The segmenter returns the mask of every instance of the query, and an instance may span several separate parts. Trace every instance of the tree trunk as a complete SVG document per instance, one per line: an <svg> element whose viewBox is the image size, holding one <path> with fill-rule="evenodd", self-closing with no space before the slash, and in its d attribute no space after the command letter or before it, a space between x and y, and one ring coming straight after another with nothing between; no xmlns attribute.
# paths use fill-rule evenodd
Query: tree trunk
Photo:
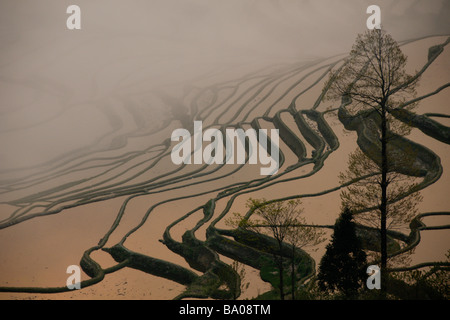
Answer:
<svg viewBox="0 0 450 320"><path fill-rule="evenodd" d="M381 108L381 184L380 182L381 190L381 201L380 208L381 224L380 228L381 246L381 293L383 298L386 291L386 283L384 275L387 265L387 233L386 229L387 211L387 192L388 182L387 178L388 170L387 143L387 129L386 108L385 103L382 103Z"/></svg>
<svg viewBox="0 0 450 320"><path fill-rule="evenodd" d="M292 245L292 254L291 271L291 286L292 294L291 292L292 300L295 300L295 284L296 280L295 275L295 247L296 246Z"/></svg>
<svg viewBox="0 0 450 320"><path fill-rule="evenodd" d="M281 255L279 257L279 277L280 283L279 287L280 291L280 299L283 300L284 300L284 277L283 272L284 274L283 265L283 259Z"/></svg>
<svg viewBox="0 0 450 320"><path fill-rule="evenodd" d="M283 300L284 300L284 285L283 264L282 245L282 241L278 240L279 250L277 259L278 263L279 273L279 281L280 299Z"/></svg>

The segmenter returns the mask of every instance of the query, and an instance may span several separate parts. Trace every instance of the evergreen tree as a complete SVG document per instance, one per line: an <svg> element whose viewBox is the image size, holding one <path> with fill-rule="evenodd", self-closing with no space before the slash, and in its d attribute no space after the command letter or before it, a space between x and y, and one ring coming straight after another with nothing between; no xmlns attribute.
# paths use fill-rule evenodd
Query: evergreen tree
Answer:
<svg viewBox="0 0 450 320"><path fill-rule="evenodd" d="M366 271L367 265L366 258L366 254L362 249L360 242L356 235L355 223L352 220L352 213L347 207L336 221L331 241L327 246L325 255L322 257L319 268L318 281L319 287L322 291L341 292L348 298L352 298L365 282L367 276Z"/></svg>

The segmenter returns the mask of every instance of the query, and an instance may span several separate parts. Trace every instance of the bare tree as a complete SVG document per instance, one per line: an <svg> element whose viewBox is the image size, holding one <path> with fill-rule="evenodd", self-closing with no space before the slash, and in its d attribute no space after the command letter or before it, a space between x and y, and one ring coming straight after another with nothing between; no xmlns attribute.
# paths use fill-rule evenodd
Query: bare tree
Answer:
<svg viewBox="0 0 450 320"><path fill-rule="evenodd" d="M325 241L324 235L326 234L315 226L307 225L306 221L303 217L299 216L293 223L291 228L289 228L287 237L287 241L291 246L292 250L291 263L291 294L292 300L295 300L296 284L297 284L296 261L297 257L296 256L297 249L303 249L306 247L312 247L316 246Z"/></svg>
<svg viewBox="0 0 450 320"><path fill-rule="evenodd" d="M236 260L234 260L231 265L232 269L239 275L240 281L240 288L239 292L241 293L249 287L250 283L246 281L246 274L245 265ZM234 290L233 295L235 300L238 298L237 291L238 290Z"/></svg>
<svg viewBox="0 0 450 320"><path fill-rule="evenodd" d="M367 178L357 181L341 191L342 208L349 207L353 212L360 213L356 217L357 222L377 228L380 228L380 219L374 219L379 216L379 210L377 210L380 192L380 181L379 177L380 169L378 165L363 152L357 148L349 157L348 165L346 171L339 174L340 183L344 183L362 176L368 176ZM387 229L402 229L418 212L418 205L422 198L419 191L417 191L418 182L419 178L406 175L396 172L388 172L389 187L387 193L388 201Z"/></svg>
<svg viewBox="0 0 450 320"><path fill-rule="evenodd" d="M277 248L272 252L278 268L279 274L279 287L281 300L284 300L284 281L283 246L286 240L289 235L291 226L295 224L299 215L301 214L302 210L296 207L301 203L293 200L285 202L275 202L269 203L264 199L250 199L248 205L254 210L254 214L262 218L262 221L254 220L250 225L252 230L259 232L264 232L269 229L270 235L277 241Z"/></svg>
<svg viewBox="0 0 450 320"><path fill-rule="evenodd" d="M373 157L380 170L380 191L378 208L380 212L381 260L381 270L385 269L387 265L387 235L386 230L387 224L388 188L390 182L387 174L392 170L393 159L388 154L389 131L390 123L393 119L389 111L404 107L405 101L414 97L416 93L415 88L419 78L419 73L413 76L406 74L406 57L395 40L382 29L374 29L358 36L348 58L341 68L331 73L328 81L325 85L327 99L340 99L345 96L352 102L346 107L350 113L363 115L375 112L378 116L378 133L381 153ZM409 108L413 108L413 104L408 104Z"/></svg>
<svg viewBox="0 0 450 320"><path fill-rule="evenodd" d="M285 268L284 263L286 254L282 251L286 244L290 244L292 249L291 264L291 273L292 297L295 298L296 281L295 266L295 253L298 248L317 245L324 240L321 235L325 234L312 225L306 225L305 221L301 215L304 209L300 208L301 202L299 199L286 201L266 201L266 199L248 199L247 206L250 210L251 215L255 215L257 217L245 217L239 214L235 213L233 217L225 221L229 226L239 227L272 237L277 243L276 247L268 246L267 249L273 256L278 269L279 277L279 282L280 298L284 301L285 295L284 286L285 288Z"/></svg>
<svg viewBox="0 0 450 320"><path fill-rule="evenodd" d="M356 222L368 226L380 229L380 215L379 204L381 191L380 170L379 166L371 159L359 149L350 154L347 169L345 172L340 173L339 177L341 183L353 180L357 181L341 191L342 209L347 208L356 213L354 216ZM386 229L400 231L407 228L412 219L418 214L418 205L422 200L422 196L418 190L417 192L418 178L406 175L396 172L389 172L387 176L389 183L387 190ZM369 176L361 180L356 179L362 176Z"/></svg>

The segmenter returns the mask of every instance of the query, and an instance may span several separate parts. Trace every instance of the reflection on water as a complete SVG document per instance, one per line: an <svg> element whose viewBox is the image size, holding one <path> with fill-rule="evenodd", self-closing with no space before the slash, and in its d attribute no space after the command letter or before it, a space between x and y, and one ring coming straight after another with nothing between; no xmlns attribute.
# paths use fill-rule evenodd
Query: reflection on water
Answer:
<svg viewBox="0 0 450 320"><path fill-rule="evenodd" d="M322 225L333 224L340 210L338 173L345 168L348 153L356 147L356 133L346 131L334 115L325 112L331 105L320 100L323 83L330 69L342 62L343 56L297 60L282 65L254 60L252 64L237 64L200 72L195 80L161 81L164 85L155 86L155 76L145 78L153 69L142 59L121 58L123 43L106 42L114 53L107 59L92 57L87 49L73 48L78 53L55 63L46 61L53 79L68 72L74 77L60 82L44 78L38 73L26 78L1 77L0 166L0 274L1 298L71 298L82 299L105 298L171 299L183 294L188 286L174 274L192 276L194 283L214 267L226 272L236 256L221 244L228 238L219 233L225 227L224 220L231 212L245 212L245 202L249 197L272 199L301 196L307 222ZM193 165L175 166L170 160L170 135L174 129L191 125L194 120L202 120L205 127L235 126L284 130L280 135L281 160L279 174L269 177L259 176L259 165ZM447 211L449 146L413 129L410 139L427 147L439 157L444 171L438 180L422 190L424 198L420 212ZM449 229L424 231L411 263L443 260L448 247ZM448 81L450 55L445 51L423 75L419 95L427 94ZM405 44L404 49L410 60L409 66L419 69L426 61L428 47L444 42L446 37L432 37ZM84 290L65 293L66 267L73 264L82 265ZM421 102L418 113L444 113L449 94L446 90ZM247 275L253 282L240 298L251 298L270 289L270 285L259 278L259 269L247 265ZM198 262L185 251L190 247L205 250L213 263ZM423 218L425 225L440 226L449 224L448 216ZM75 57L88 59L83 70L63 69ZM304 261L317 263L324 252L324 244L315 251L308 252ZM160 275L160 266L177 269L173 274ZM26 293L11 292L10 287L27 287ZM62 293L48 295L44 288L54 288ZM91 68L89 76L82 73Z"/></svg>

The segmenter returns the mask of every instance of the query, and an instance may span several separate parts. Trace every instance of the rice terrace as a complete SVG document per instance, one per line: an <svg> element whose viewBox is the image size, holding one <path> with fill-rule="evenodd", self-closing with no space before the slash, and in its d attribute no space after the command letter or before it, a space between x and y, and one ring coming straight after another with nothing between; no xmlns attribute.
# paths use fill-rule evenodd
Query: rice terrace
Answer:
<svg viewBox="0 0 450 320"><path fill-rule="evenodd" d="M154 89L145 82L145 65L132 65L126 57L113 58L96 69L95 62L89 68L97 70L89 87L90 93L75 99L76 92L55 81L16 79L8 73L2 76L2 92L22 90L32 98L22 96L16 108L11 101L2 99L1 112L0 143L5 147L10 139L25 141L26 152L8 146L0 171L0 237L1 241L0 298L8 299L281 299L325 299L342 297L337 291L325 294L317 287L319 266L336 227L335 223L346 205L352 210L356 236L367 256L368 265L381 265L382 251L379 220L374 221L380 200L375 192L380 173L371 170L382 166L380 135L382 122L376 109L361 111L355 108L365 96L331 95L337 87L339 73L349 65L351 45L343 54L282 60L268 64L257 63L211 70L193 79ZM450 215L448 197L450 159L449 94L450 34L431 34L405 40L397 39L398 47L407 58L404 64L407 74L398 88L417 80L416 93L400 97L389 114L387 154L392 156L387 179L399 192L385 204L389 207L386 235L387 265L380 271L389 274L387 297L391 299L448 299ZM283 210L287 208L299 216L284 226L264 219L264 210ZM77 291L66 285L69 265L80 266L81 278ZM302 230L303 243L299 245L288 234L281 240L275 232L286 229ZM42 112L33 117L26 116L33 102L42 105ZM364 281L361 290L370 297L378 295L378 290L368 290ZM50 151L53 139L64 141L58 151ZM360 79L354 77L346 92L358 87ZM75 32L85 32L89 25L82 20L82 29ZM66 138L75 131L80 140ZM177 146L182 137L188 137L184 145ZM236 138L237 144L228 149L230 141ZM356 204L356 197L369 198ZM108 93L105 99L98 98L103 91ZM113 77L121 79L111 85Z"/></svg>

